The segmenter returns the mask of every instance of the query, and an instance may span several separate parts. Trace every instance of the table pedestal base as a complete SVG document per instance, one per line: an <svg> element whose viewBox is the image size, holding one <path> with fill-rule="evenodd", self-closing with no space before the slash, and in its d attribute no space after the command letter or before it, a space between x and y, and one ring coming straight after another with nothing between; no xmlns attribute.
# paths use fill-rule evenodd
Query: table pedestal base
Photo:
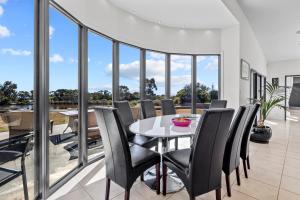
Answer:
<svg viewBox="0 0 300 200"><path fill-rule="evenodd" d="M177 177L175 173L173 173L170 171L167 176L167 193L174 193L180 191L182 188L183 190L184 185L181 180ZM156 190L156 182L155 173L153 174L152 170L149 170L147 174L146 172L144 176L144 181L147 186L151 189L154 190ZM161 186L160 191L162 191L163 184L162 177L161 180Z"/></svg>

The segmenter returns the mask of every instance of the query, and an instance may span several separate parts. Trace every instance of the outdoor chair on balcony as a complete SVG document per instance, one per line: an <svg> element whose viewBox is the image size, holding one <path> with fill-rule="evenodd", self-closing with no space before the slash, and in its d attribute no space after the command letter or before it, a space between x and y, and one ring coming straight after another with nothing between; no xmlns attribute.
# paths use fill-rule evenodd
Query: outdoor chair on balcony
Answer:
<svg viewBox="0 0 300 200"><path fill-rule="evenodd" d="M9 138L12 138L20 135L24 135L24 133L28 133L32 131L33 131L33 127L34 125L33 120L33 116L34 112L32 111L13 111L9 112L3 113L0 115L2 119L8 126L9 134ZM49 123L49 129L50 133L53 133L54 120L50 120Z"/></svg>
<svg viewBox="0 0 300 200"><path fill-rule="evenodd" d="M32 148L32 135L28 135L24 136L19 136L5 140L1 141L0 144L0 187L6 184L20 176L22 176L24 195L24 199L27 200L29 199L28 194L27 182L25 164L25 159L26 155ZM8 162L18 160L16 159L21 158L21 168L20 170L10 169L2 167L2 165Z"/></svg>

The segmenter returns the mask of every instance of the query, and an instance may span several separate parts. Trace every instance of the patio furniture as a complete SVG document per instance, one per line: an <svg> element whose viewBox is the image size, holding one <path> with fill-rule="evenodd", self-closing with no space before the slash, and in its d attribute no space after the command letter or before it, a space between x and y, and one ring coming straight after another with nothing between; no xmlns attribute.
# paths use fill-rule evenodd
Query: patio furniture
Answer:
<svg viewBox="0 0 300 200"><path fill-rule="evenodd" d="M260 106L261 105L257 103L253 105L251 105L250 111L246 120L245 128L243 134L241 145L241 150L240 157L242 158L243 162L244 173L246 178L248 178L247 167L250 169L249 150L249 143L250 133L253 126L253 124Z"/></svg>
<svg viewBox="0 0 300 200"><path fill-rule="evenodd" d="M105 159L106 169L106 190L105 199L108 200L109 198L110 186L111 179L113 181L125 189L125 200L129 200L130 194L130 190L133 184L138 177L147 169L155 165L156 167L157 194L161 193L160 192L160 154L138 145L133 145L129 147L129 144L126 137L125 128L123 124L119 114L116 108L108 108L100 107L95 109L97 120L102 135L104 146Z"/></svg>
<svg viewBox="0 0 300 200"><path fill-rule="evenodd" d="M197 127L192 146L190 149L183 149L163 154L163 195L166 195L166 182L167 168L168 168L175 172L184 184L191 200L195 200L197 196L207 193L213 190L216 190L216 199L221 200L222 164L225 147L228 136L229 127L234 113L234 109L211 109L205 111Z"/></svg>
<svg viewBox="0 0 300 200"><path fill-rule="evenodd" d="M209 108L209 109L220 108L226 108L227 104L227 100L212 100L210 105Z"/></svg>
<svg viewBox="0 0 300 200"><path fill-rule="evenodd" d="M29 199L28 195L28 191L26 174L25 163L25 159L26 155L32 148L31 139L32 141L32 135L26 135L28 136L14 138L5 140L6 141L1 141L0 147L0 187L8 183L16 178L20 176L22 176L24 195L24 199L27 200ZM2 167L1 166L3 164L8 162L17 160L17 159L21 157L21 169L19 170L10 169Z"/></svg>
<svg viewBox="0 0 300 200"><path fill-rule="evenodd" d="M99 139L100 137L100 133L99 128L97 122L97 121L94 110L89 110L88 113L88 139L93 140ZM76 133L78 132L79 128L79 122L77 116L78 118L78 111L75 120L74 118L73 124L72 131Z"/></svg>
<svg viewBox="0 0 300 200"><path fill-rule="evenodd" d="M7 123L9 132L9 138L11 138L17 136L22 135L25 133L27 133L33 131L33 125L34 127L33 120L33 111L11 111L4 113L0 114L1 117L4 122ZM53 133L54 120L50 120L49 123L49 127L50 133Z"/></svg>
<svg viewBox="0 0 300 200"><path fill-rule="evenodd" d="M245 124L250 108L248 105L247 109L245 106L241 106L238 111L231 125L229 132L229 137L226 144L223 161L223 171L225 174L227 191L227 195L230 197L231 196L231 192L230 175L234 170L236 171L237 185L240 185L240 172L239 174L240 157L241 141L243 134L243 129L245 128Z"/></svg>

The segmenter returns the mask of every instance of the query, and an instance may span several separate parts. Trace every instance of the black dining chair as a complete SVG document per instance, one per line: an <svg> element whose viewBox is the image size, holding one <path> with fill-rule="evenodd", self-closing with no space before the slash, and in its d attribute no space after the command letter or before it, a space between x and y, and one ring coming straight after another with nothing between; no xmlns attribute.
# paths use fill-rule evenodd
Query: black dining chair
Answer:
<svg viewBox="0 0 300 200"><path fill-rule="evenodd" d="M220 108L226 108L227 104L227 100L212 100L210 105L209 108L209 109Z"/></svg>
<svg viewBox="0 0 300 200"><path fill-rule="evenodd" d="M167 167L174 171L184 184L191 200L195 200L196 197L216 189L216 199L221 200L221 194L222 164L225 147L228 136L229 127L234 113L234 109L211 109L205 111L197 127L193 143L191 148L174 151L163 154L163 195L166 195L166 187Z"/></svg>
<svg viewBox="0 0 300 200"><path fill-rule="evenodd" d="M137 177L141 175L145 170L155 165L156 165L156 174L157 194L161 193L160 192L160 154L138 145L133 145L129 147L126 137L125 129L116 108L112 108L96 107L95 110L97 121L101 134L103 140L105 157L106 175L106 190L105 199L109 200L110 185L111 181L113 181L125 189L125 200L129 200L130 194L130 190Z"/></svg>
<svg viewBox="0 0 300 200"><path fill-rule="evenodd" d="M247 168L250 169L249 149L249 143L250 133L253 126L253 124L260 106L260 105L261 104L257 103L253 105L252 104L251 109L247 118L244 131L242 140L241 145L241 150L240 157L242 158L243 162L243 166L245 177L248 178Z"/></svg>
<svg viewBox="0 0 300 200"><path fill-rule="evenodd" d="M175 115L176 113L176 111L173 100L171 99L164 99L160 101L162 102L161 103L162 115ZM179 149L178 148L178 138L174 138L175 139L175 150ZM169 138L169 139L173 139L173 138Z"/></svg>
<svg viewBox="0 0 300 200"><path fill-rule="evenodd" d="M20 176L22 176L23 187L24 193L24 199L27 200L29 199L28 192L26 173L25 163L25 159L27 154L32 148L32 135L26 135L22 137L19 136L13 137L7 140L3 141L1 141L0 148L0 166L8 162L18 160L16 159L21 158L21 168L20 170L10 169L2 167L0 167L0 187L6 184Z"/></svg>
<svg viewBox="0 0 300 200"><path fill-rule="evenodd" d="M154 104L152 100L141 100L141 118L144 119L150 118L152 117L156 117L156 112Z"/></svg>
<svg viewBox="0 0 300 200"><path fill-rule="evenodd" d="M153 137L148 137L140 135L137 135L133 133L129 130L129 126L133 123L134 123L134 120L130 106L128 102L129 101L114 101L113 104L115 108L117 108L122 122L125 128L126 133L128 142L142 146L146 148L150 148L154 147L158 148L158 139Z"/></svg>
<svg viewBox="0 0 300 200"><path fill-rule="evenodd" d="M171 99L163 99L162 101L161 99L161 103L162 115L172 115L176 114L176 111L173 100Z"/></svg>
<svg viewBox="0 0 300 200"><path fill-rule="evenodd" d="M240 175L239 171L240 159L240 155L241 143L245 127L246 120L249 113L251 107L250 106L244 107L246 106L241 106L238 111L232 123L229 131L229 135L225 148L224 156L223 161L223 171L225 174L226 184L227 190L227 194L230 198L231 192L230 175L234 170L236 171L237 185L240 185Z"/></svg>

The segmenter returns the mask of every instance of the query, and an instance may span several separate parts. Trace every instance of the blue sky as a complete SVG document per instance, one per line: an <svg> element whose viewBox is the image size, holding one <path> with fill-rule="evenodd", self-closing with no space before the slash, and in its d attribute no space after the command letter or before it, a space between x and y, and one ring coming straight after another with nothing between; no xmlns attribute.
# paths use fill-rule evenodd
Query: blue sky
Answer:
<svg viewBox="0 0 300 200"><path fill-rule="evenodd" d="M33 44L34 38L33 21L34 17L33 12L33 0L0 0L0 84L9 79L18 84L18 90L26 90L28 91L33 89ZM73 89L78 88L78 28L76 24L61 14L53 8L50 8L50 38L49 42L50 46L50 90L54 90L62 88ZM89 86L88 86L90 93L104 89L111 90L112 75L111 71L112 55L112 41L90 32L88 36L89 42L88 54L89 60L88 64ZM139 87L139 50L129 46L120 44L120 84L128 86L131 91L138 91ZM190 83L191 73L191 56L185 56L171 55L171 89L172 96L185 85ZM197 81L205 84L210 87L213 83L217 89L218 84L218 66L217 57L211 56L203 56L198 57L197 70ZM147 78L155 78L158 87L157 94L164 94L164 88L165 78L164 69L164 54L147 51L146 58L146 74Z"/></svg>

